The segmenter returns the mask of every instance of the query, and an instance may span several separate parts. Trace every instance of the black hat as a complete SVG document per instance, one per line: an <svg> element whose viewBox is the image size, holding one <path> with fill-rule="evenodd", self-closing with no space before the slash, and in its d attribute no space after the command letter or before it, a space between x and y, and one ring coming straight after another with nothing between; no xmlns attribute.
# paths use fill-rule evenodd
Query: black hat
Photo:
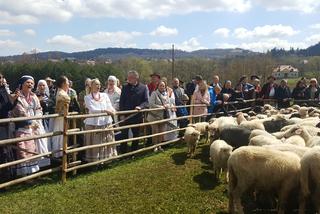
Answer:
<svg viewBox="0 0 320 214"><path fill-rule="evenodd" d="M195 80L199 81L203 80L203 77L200 75L196 75L195 78Z"/></svg>
<svg viewBox="0 0 320 214"><path fill-rule="evenodd" d="M261 79L256 75L251 75L250 78L250 80Z"/></svg>

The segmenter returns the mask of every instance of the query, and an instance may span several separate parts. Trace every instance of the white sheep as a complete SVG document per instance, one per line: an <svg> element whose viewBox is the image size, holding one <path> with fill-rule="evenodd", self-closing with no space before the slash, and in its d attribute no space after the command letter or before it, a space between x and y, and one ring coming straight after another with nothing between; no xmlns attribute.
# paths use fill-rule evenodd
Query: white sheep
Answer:
<svg viewBox="0 0 320 214"><path fill-rule="evenodd" d="M254 146L272 145L275 144L282 144L282 141L271 136L261 135L257 135L259 136L256 136L250 139L249 144L249 145Z"/></svg>
<svg viewBox="0 0 320 214"><path fill-rule="evenodd" d="M320 164L319 166L320 158L320 147L318 146L311 148L310 150L305 153L301 160L301 172L300 181L301 189L300 194L299 209L299 213L303 214L304 212L305 214L305 206L307 197L311 194L312 194L312 201L315 208L315 213L320 213ZM309 188L311 187L312 189Z"/></svg>
<svg viewBox="0 0 320 214"><path fill-rule="evenodd" d="M224 171L228 170L227 169L227 163L228 159L232 152L233 148L223 140L215 140L210 146L210 160L212 161L213 165L214 174L216 178L220 178L221 170Z"/></svg>
<svg viewBox="0 0 320 214"><path fill-rule="evenodd" d="M206 142L208 141L209 137L208 131L209 123L207 122L197 122L199 123L190 124L187 126L195 128L196 130L200 132L200 134L205 136Z"/></svg>
<svg viewBox="0 0 320 214"><path fill-rule="evenodd" d="M237 122L236 122L235 118L231 117L228 117L225 116L217 118L213 118L209 121L209 125L208 130L210 136L215 136L218 134L216 133L221 133L222 130L226 127L234 126L238 126Z"/></svg>
<svg viewBox="0 0 320 214"><path fill-rule="evenodd" d="M252 129L250 136L249 135L249 140L256 136L261 135L263 135L273 137L272 134L268 133L267 131L258 129L254 129L253 131Z"/></svg>
<svg viewBox="0 0 320 214"><path fill-rule="evenodd" d="M305 153L312 148L305 147L289 144L275 144L273 145L265 145L261 147L263 147L277 150L282 151L292 152L299 156L301 159Z"/></svg>
<svg viewBox="0 0 320 214"><path fill-rule="evenodd" d="M297 155L291 152L283 152L262 147L247 146L236 149L231 155L228 160L229 182L229 213L243 213L241 202L241 198L243 194L252 188L253 190L264 192L277 191L278 195L278 213L284 214L283 213L291 191L299 185L300 159Z"/></svg>
<svg viewBox="0 0 320 214"><path fill-rule="evenodd" d="M240 126L247 128L252 130L255 129L265 130L265 128L263 124L263 120L256 119L256 120L247 121L242 112L240 112L236 114L237 118L237 121Z"/></svg>
<svg viewBox="0 0 320 214"><path fill-rule="evenodd" d="M200 139L200 132L195 129L196 128L191 127L187 127L184 134L184 141L186 142L188 149L188 154L191 158L194 157L195 153L195 150L198 143Z"/></svg>
<svg viewBox="0 0 320 214"><path fill-rule="evenodd" d="M315 146L320 145L320 136L314 136L310 135L310 134L307 130L305 126L296 126L287 131L286 132L287 137L291 135L291 136L295 135L299 135L303 138L305 142L305 146L310 147L311 147Z"/></svg>
<svg viewBox="0 0 320 214"><path fill-rule="evenodd" d="M305 143L304 137L303 139L302 137L298 135L294 135L292 136L291 136L288 138L283 139L282 142L286 144L297 145L295 146L305 147L306 144Z"/></svg>

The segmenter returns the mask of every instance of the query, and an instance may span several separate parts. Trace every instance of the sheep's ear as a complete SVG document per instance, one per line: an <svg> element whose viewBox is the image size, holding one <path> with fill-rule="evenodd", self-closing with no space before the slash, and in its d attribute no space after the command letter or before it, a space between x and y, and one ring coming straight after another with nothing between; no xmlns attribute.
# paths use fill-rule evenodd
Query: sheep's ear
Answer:
<svg viewBox="0 0 320 214"><path fill-rule="evenodd" d="M302 133L302 129L301 128L297 128L299 129L295 130L295 134L300 135Z"/></svg>

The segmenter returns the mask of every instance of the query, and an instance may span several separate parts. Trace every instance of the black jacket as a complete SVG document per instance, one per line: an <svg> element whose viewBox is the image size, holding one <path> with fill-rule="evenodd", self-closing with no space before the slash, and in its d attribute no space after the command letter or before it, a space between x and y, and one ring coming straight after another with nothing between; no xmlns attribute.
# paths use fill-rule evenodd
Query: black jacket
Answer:
<svg viewBox="0 0 320 214"><path fill-rule="evenodd" d="M119 109L120 111L133 110L138 106L142 109L147 107L148 105L148 91L146 85L139 83L136 85L126 84L122 87L122 91L120 97ZM129 119L128 122L136 123L137 122L141 122L142 120L142 114L137 114L137 115Z"/></svg>
<svg viewBox="0 0 320 214"><path fill-rule="evenodd" d="M6 90L4 86L0 86L0 118L6 118L8 117L8 113L11 109L12 110L16 103L12 104L9 97L10 96Z"/></svg>

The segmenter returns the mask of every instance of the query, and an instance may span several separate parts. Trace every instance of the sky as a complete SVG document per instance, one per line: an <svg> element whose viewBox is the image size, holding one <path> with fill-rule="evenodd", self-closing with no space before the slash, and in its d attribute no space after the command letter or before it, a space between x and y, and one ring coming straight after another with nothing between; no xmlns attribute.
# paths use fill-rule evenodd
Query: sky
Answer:
<svg viewBox="0 0 320 214"><path fill-rule="evenodd" d="M97 48L118 47L146 48L159 49L170 49L173 43L177 49L188 51L217 48L241 48L255 51L264 52L275 47L287 49L294 48L305 48L320 41L320 0L160 0L40 0L0 0L0 55L2 56L43 51L61 51L72 52L90 50Z"/></svg>

